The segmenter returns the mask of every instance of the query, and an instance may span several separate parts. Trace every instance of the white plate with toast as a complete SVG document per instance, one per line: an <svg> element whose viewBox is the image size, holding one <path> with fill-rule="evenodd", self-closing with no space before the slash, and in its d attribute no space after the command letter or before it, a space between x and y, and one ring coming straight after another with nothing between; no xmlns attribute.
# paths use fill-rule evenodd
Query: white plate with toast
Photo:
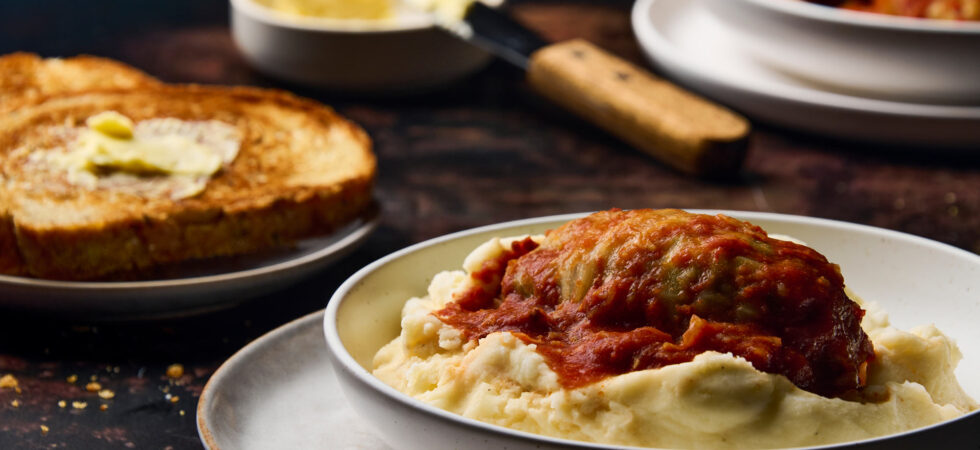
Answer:
<svg viewBox="0 0 980 450"><path fill-rule="evenodd" d="M139 281L101 281L97 282L57 281L4 275L0 275L0 308L95 320L106 320L171 317L196 314L229 307L249 299L274 292L315 273L347 254L366 239L379 223L378 209L374 206L368 214L327 235L302 239L292 246L249 255L214 258L176 265L161 273L158 279Z"/></svg>
<svg viewBox="0 0 980 450"><path fill-rule="evenodd" d="M933 104L879 99L833 90L778 71L755 59L734 33L707 8L704 0L638 0L632 12L632 24L639 43L649 60L664 74L755 119L804 131L855 140L971 150L980 144L980 106Z"/></svg>
<svg viewBox="0 0 980 450"><path fill-rule="evenodd" d="M0 55L0 76L31 81L0 87L0 274L0 308L97 320L186 315L221 308L277 290L319 270L351 250L377 226L377 208L370 197L377 162L365 131L324 105L280 91L244 87L166 85L120 63L98 58L43 59L31 54Z"/></svg>

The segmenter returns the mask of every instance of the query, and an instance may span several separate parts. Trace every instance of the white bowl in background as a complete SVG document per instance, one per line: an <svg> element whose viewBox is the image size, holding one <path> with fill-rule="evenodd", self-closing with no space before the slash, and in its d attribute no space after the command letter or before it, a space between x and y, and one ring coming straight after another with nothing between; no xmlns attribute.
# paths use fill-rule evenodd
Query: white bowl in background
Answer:
<svg viewBox="0 0 980 450"><path fill-rule="evenodd" d="M946 155L953 151L969 155L980 149L980 106L926 104L875 99L829 91L773 69L749 55L733 36L733 32L705 7L705 0L638 0L634 5L632 23L637 39L648 60L662 73L708 97L725 104L757 120L812 133L858 141L890 144L893 150L913 154L926 153L935 155L940 148Z"/></svg>
<svg viewBox="0 0 980 450"><path fill-rule="evenodd" d="M348 403L391 447L402 449L462 448L470 449L529 448L610 448L603 445L545 437L476 421L427 405L392 388L371 375L372 359L378 349L399 335L402 306L410 297L424 295L431 279L438 271L459 269L466 254L491 237L540 233L584 214L575 214L514 221L460 232L419 243L378 260L355 273L333 295L325 311L324 328L329 354ZM964 356L956 372L966 392L975 398L980 398L980 328L974 324L980 323L980 256L923 238L884 229L828 220L778 214L729 211L692 211L725 214L760 225L768 231L798 237L842 267L846 283L865 300L878 302L889 315L894 325L904 329L931 322L958 342ZM861 449L964 448L975 443L980 410L956 419L908 432L862 441ZM834 448L856 443L819 447Z"/></svg>
<svg viewBox="0 0 980 450"><path fill-rule="evenodd" d="M840 91L886 99L957 104L980 104L980 22L909 18L846 10L795 0L705 0L708 8L728 26L748 53L771 67L812 82Z"/></svg>
<svg viewBox="0 0 980 450"><path fill-rule="evenodd" d="M405 13L391 20L357 20L301 17L278 12L249 0L230 0L232 35L247 61L260 71L274 77L301 84L329 89L362 93L406 93L438 87L475 72L489 63L491 56L482 50L460 40L434 26L428 15Z"/></svg>

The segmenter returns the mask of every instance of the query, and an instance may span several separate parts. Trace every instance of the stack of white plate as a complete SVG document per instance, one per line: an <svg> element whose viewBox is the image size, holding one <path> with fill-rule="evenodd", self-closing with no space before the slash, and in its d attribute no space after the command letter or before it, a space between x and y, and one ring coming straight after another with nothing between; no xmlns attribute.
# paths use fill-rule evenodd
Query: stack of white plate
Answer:
<svg viewBox="0 0 980 450"><path fill-rule="evenodd" d="M980 145L980 23L904 18L841 10L794 0L638 0L633 8L632 23L640 44L650 61L664 74L755 119L813 133L865 141L970 149Z"/></svg>

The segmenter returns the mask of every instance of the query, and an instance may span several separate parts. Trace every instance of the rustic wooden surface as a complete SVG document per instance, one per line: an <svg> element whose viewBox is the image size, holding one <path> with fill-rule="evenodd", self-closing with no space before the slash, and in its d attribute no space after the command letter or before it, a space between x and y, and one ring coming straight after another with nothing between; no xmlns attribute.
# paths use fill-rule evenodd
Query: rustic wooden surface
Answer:
<svg viewBox="0 0 980 450"><path fill-rule="evenodd" d="M261 334L293 318L323 307L331 291L358 267L401 247L449 232L511 219L608 208L671 207L773 211L857 222L908 232L980 253L980 153L943 154L928 148L899 149L828 140L757 124L744 172L728 182L707 182L673 173L648 157L532 97L515 72L500 62L464 81L425 96L391 99L365 99L291 86L256 74L241 59L227 31L227 4L221 0L149 2L46 0L13 0L0 3L0 52L23 50L54 56L90 53L116 58L141 68L166 81L257 85L285 88L336 106L339 111L363 125L374 138L380 165L376 194L383 208L383 225L361 249L315 278L267 298L202 317L144 323L93 324L34 317L0 309L0 374L13 373L22 390L0 389L0 448L200 448L195 426L195 402L210 374L232 353ZM550 40L584 37L625 58L643 63L628 24L629 1L513 1L512 12ZM91 376L118 395L108 402L83 389ZM187 373L175 383L163 374L169 363L183 363ZM72 409L72 401L87 401L86 409ZM65 381L72 374L79 376L75 385Z"/></svg>

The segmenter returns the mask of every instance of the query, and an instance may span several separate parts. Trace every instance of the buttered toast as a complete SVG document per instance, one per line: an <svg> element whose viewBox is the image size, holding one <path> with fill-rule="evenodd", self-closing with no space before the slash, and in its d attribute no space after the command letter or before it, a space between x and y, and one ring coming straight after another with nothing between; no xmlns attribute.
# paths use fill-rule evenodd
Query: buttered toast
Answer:
<svg viewBox="0 0 980 450"><path fill-rule="evenodd" d="M361 214L369 207L376 163L367 133L323 105L282 92L238 87L160 86L151 89L102 91L50 98L0 121L0 273L75 280L103 278L185 260L251 252L331 230ZM218 169L211 174L185 173L186 156L179 157L174 168L149 165L147 157L133 157L140 142L159 146L178 141L181 147L216 149ZM119 130L128 121L132 123L131 131ZM122 150L105 153L115 145Z"/></svg>
<svg viewBox="0 0 980 450"><path fill-rule="evenodd" d="M35 54L22 52L0 56L0 114L12 111L20 107L38 102L49 96L80 93L97 90L110 89L132 89L158 86L160 82L135 68L113 60L91 56L80 56L68 58L42 58Z"/></svg>

